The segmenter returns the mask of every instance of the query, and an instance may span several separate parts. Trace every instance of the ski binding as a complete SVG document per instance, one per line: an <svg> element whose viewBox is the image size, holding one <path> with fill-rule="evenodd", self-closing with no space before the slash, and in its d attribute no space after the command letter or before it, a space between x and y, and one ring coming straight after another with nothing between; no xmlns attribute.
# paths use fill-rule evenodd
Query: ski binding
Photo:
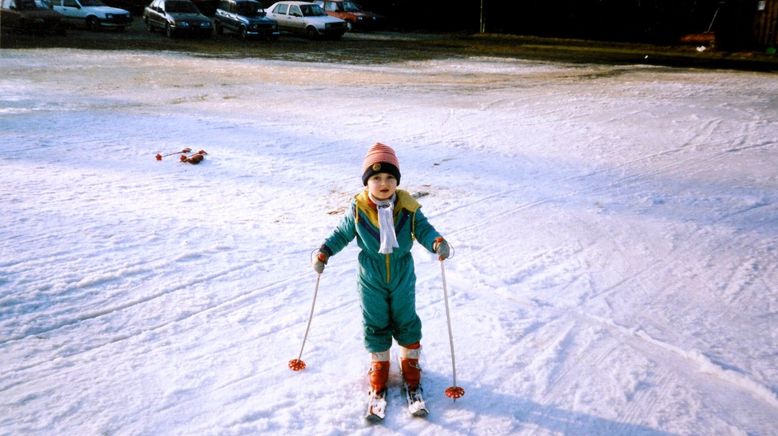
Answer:
<svg viewBox="0 0 778 436"><path fill-rule="evenodd" d="M386 388L382 392L378 393L372 390L370 391L369 395L366 419L370 422L376 423L381 421L384 419L387 405L386 396Z"/></svg>
<svg viewBox="0 0 778 436"><path fill-rule="evenodd" d="M423 398L423 390L421 384L415 389L411 389L404 383L404 391L408 406L409 413L413 416L418 417L426 417L429 412Z"/></svg>

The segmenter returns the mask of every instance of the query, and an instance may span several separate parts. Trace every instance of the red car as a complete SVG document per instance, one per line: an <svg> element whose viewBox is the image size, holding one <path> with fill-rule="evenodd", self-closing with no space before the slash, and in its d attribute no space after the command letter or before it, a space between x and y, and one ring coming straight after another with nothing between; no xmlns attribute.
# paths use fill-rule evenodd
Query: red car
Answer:
<svg viewBox="0 0 778 436"><path fill-rule="evenodd" d="M327 14L341 19L347 22L348 30L359 30L366 31L376 29L382 27L384 19L380 15L370 12L362 10L360 6L349 0L316 0L315 3L321 6Z"/></svg>

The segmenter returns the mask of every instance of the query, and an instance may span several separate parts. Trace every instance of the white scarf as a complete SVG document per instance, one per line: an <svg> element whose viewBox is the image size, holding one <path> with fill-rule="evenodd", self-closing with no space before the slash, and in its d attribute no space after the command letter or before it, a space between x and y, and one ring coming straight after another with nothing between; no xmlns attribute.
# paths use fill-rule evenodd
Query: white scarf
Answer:
<svg viewBox="0 0 778 436"><path fill-rule="evenodd" d="M396 237L394 226L393 212L396 195L393 195L389 200L378 200L371 195L369 195L370 199L376 204L377 208L380 233L380 247L378 252L382 254L389 254L393 252L393 248L398 248L399 246Z"/></svg>

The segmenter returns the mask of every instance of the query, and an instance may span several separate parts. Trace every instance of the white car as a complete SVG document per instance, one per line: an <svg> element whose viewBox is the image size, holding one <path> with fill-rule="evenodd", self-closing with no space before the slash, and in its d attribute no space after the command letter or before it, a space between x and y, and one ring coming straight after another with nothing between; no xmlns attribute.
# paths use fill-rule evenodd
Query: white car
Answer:
<svg viewBox="0 0 778 436"><path fill-rule="evenodd" d="M122 31L133 21L131 15L127 10L106 6L99 0L49 0L54 11L64 16L63 21L69 25L75 26L84 27L90 30L97 30L101 28L112 28Z"/></svg>
<svg viewBox="0 0 778 436"><path fill-rule="evenodd" d="M299 1L280 1L270 6L267 10L267 16L277 21L280 30L295 33L304 34L310 38L316 38L322 36L336 39L341 37L347 30L347 23L343 20L329 16L318 4Z"/></svg>

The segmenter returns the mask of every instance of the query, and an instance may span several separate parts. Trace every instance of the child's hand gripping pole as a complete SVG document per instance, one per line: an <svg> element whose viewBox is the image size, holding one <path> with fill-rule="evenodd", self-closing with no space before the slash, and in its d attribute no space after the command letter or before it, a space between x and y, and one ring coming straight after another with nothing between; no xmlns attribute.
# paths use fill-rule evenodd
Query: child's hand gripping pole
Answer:
<svg viewBox="0 0 778 436"><path fill-rule="evenodd" d="M449 244L445 240L445 239L441 237L437 237L434 241L433 247L433 251L438 255L438 260L442 261L446 259L451 257L451 250Z"/></svg>
<svg viewBox="0 0 778 436"><path fill-rule="evenodd" d="M313 299L309 316L305 333L300 351L298 358L290 360L288 364L289 368L294 371L299 371L305 369L306 365L304 361L301 359L306 340L309 332L313 315L321 276L320 271L317 275Z"/></svg>
<svg viewBox="0 0 778 436"><path fill-rule="evenodd" d="M448 244L446 244L446 248L445 257L438 251L439 256L443 288L449 338L451 354L452 365L453 385L445 390L445 394L446 396L455 400L464 396L465 390L461 387L457 386L456 377L456 371L454 347L450 313L446 280L445 275L444 261L447 256L448 258ZM441 245L446 243L444 240Z"/></svg>

